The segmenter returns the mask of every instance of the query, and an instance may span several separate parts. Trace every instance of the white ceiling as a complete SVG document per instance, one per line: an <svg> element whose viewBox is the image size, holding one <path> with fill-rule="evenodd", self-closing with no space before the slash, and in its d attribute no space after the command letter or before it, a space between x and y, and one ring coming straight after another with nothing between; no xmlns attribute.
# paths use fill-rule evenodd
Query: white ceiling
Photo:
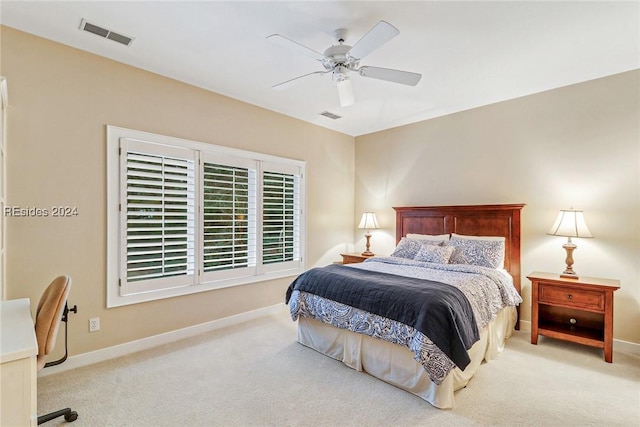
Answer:
<svg viewBox="0 0 640 427"><path fill-rule="evenodd" d="M614 2L525 2L337 1L253 1L124 1L2 1L0 5L0 23L172 78L353 136L364 134L630 70L640 68L640 1ZM424 75L414 88L351 74L357 104L343 108L339 106L336 88L330 74L305 78L287 90L273 90L271 86L294 77L323 69L317 61L283 48L264 38L275 32L320 52L336 42L332 33L339 28L348 28L346 43L352 45L380 20L385 20L400 29L400 34L362 60L360 64L412 71ZM78 29L83 18L90 22L135 38L130 48ZM341 116L337 121L318 114L326 110Z"/></svg>

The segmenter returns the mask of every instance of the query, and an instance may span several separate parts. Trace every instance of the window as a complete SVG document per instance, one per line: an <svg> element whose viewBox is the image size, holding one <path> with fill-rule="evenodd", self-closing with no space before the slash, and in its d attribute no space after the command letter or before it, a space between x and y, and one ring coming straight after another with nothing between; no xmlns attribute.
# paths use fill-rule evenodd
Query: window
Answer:
<svg viewBox="0 0 640 427"><path fill-rule="evenodd" d="M107 284L108 306L117 306L298 274L304 270L303 260L304 242L303 190L304 162L108 126L108 271Z"/></svg>
<svg viewBox="0 0 640 427"><path fill-rule="evenodd" d="M256 179L255 172L251 169L204 162L203 186L204 194L203 254L204 272L243 268L254 266L256 262L255 255L256 228L255 219L256 212L255 205L255 195Z"/></svg>
<svg viewBox="0 0 640 427"><path fill-rule="evenodd" d="M300 211L299 202L299 183L294 174L290 174L278 172L264 171L262 180L263 188L263 264L271 264L289 262L299 258L299 219L296 213Z"/></svg>

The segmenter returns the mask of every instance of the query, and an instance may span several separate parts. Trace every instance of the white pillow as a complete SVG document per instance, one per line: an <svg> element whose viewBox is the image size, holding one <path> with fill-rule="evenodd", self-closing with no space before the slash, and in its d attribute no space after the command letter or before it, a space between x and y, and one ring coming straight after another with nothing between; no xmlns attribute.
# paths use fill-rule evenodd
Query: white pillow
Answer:
<svg viewBox="0 0 640 427"><path fill-rule="evenodd" d="M449 239L449 234L437 235L412 234L410 233L406 235L407 238L417 240L421 240L436 241L447 242Z"/></svg>
<svg viewBox="0 0 640 427"><path fill-rule="evenodd" d="M505 237L501 236L484 236L466 235L462 235L454 233L452 233L451 235L452 239L454 237L461 239L474 240L483 240L506 241Z"/></svg>

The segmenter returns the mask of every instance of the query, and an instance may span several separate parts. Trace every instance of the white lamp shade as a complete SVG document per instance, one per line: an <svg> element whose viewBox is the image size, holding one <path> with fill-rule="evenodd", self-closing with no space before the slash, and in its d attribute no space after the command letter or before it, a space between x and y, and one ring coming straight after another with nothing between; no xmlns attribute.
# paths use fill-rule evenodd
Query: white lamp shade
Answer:
<svg viewBox="0 0 640 427"><path fill-rule="evenodd" d="M569 209L571 210L560 210L557 219L547 234L559 236L570 237L590 238L593 237L585 222L583 211Z"/></svg>
<svg viewBox="0 0 640 427"><path fill-rule="evenodd" d="M363 213L359 226L358 227L358 228L363 229L378 229L379 227L375 214L376 213L370 212Z"/></svg>
<svg viewBox="0 0 640 427"><path fill-rule="evenodd" d="M345 77L338 81L337 86L339 97L341 107L346 107L354 104L355 100L352 85L349 77Z"/></svg>

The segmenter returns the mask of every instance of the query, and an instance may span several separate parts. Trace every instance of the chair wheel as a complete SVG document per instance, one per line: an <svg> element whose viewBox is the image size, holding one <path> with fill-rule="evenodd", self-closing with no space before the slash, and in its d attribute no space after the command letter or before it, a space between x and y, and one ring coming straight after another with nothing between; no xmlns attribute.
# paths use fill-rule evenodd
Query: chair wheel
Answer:
<svg viewBox="0 0 640 427"><path fill-rule="evenodd" d="M71 422L75 421L78 417L78 413L75 411L71 411L71 412L65 415L64 417L66 422Z"/></svg>

